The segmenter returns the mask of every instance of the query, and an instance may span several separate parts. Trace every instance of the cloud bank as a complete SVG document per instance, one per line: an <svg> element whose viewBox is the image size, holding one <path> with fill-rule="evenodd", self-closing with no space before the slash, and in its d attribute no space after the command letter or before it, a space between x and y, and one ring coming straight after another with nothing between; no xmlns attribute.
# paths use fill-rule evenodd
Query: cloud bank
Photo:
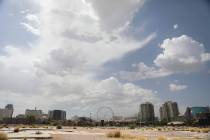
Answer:
<svg viewBox="0 0 210 140"><path fill-rule="evenodd" d="M138 106L141 102L148 101L158 103L159 99L156 95L156 92L131 83L122 83L115 77L110 76L104 79L100 79L96 76L104 69L103 64L109 61L120 58L130 52L143 47L156 37L155 33L152 33L140 41L129 37L123 33L130 25L135 14L144 4L144 0L124 0L120 1L102 0L65 0L61 1L53 0L35 0L30 2L37 10L29 13L24 11L25 19L21 24L28 31L38 36L38 40L34 42L30 42L30 47L20 47L12 45L4 47L3 53L0 57L0 77L4 82L0 82L0 95L9 97L1 103L14 103L18 112L23 112L26 107L33 108L36 106L45 110L50 109L63 109L68 111L70 115L78 114L79 115L87 115L91 112L95 113L97 108L101 106L110 106L118 113L127 112L127 115L137 112ZM24 104L20 103L24 101Z"/></svg>

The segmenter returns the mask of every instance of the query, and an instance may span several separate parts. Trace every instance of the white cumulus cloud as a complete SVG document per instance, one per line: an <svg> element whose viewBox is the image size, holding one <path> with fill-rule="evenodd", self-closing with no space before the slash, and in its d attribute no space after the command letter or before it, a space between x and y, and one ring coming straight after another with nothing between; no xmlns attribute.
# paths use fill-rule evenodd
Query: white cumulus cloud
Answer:
<svg viewBox="0 0 210 140"><path fill-rule="evenodd" d="M176 38L168 39L164 40L160 47L163 49L163 52L157 56L157 57L154 61L155 65L162 68L163 69L165 69L174 73L178 73L182 72L186 73L193 72L197 71L203 68L207 59L203 58L205 54L206 58L208 53L205 53L205 50L204 45L199 42L196 41L192 38L188 36L184 35L181 36Z"/></svg>
<svg viewBox="0 0 210 140"><path fill-rule="evenodd" d="M145 64L141 62L137 64L136 71L124 71L120 72L120 77L124 79L134 80L138 80L152 78L164 77L170 75L180 73L190 73L199 71L205 68L206 67L206 63L210 60L210 53L205 53L205 49L203 44L186 35L182 35L182 36L169 39L165 39L161 45L159 47L163 49L162 53L158 54L156 58L153 62L154 62L154 66L148 66Z"/></svg>
<svg viewBox="0 0 210 140"><path fill-rule="evenodd" d="M86 0L91 3L99 18L101 25L104 29L111 30L121 27L130 23L132 19L134 14L139 10L139 6L140 7L144 4L145 0L120 0L120 3L119 1L107 0Z"/></svg>
<svg viewBox="0 0 210 140"><path fill-rule="evenodd" d="M187 89L189 87L187 85L183 85L175 84L171 83L170 85L169 83L169 90L173 92L180 91Z"/></svg>

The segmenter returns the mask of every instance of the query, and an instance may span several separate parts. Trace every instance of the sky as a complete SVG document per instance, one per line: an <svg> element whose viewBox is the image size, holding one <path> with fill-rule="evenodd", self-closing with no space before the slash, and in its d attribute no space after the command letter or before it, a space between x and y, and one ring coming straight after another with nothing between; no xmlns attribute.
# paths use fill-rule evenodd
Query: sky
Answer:
<svg viewBox="0 0 210 140"><path fill-rule="evenodd" d="M25 109L31 109L35 108L42 109L45 113L52 109L59 109L66 110L68 118L75 115L83 116L96 115L97 109L103 106L111 107L116 115L131 116L138 113L140 103L149 102L154 104L156 116L159 116L159 107L166 101L176 101L182 114L188 106L209 106L210 92L210 27L210 0L204 0L130 0L45 0L0 0L0 105L2 108L9 103L13 104L15 109L15 114L24 113Z"/></svg>

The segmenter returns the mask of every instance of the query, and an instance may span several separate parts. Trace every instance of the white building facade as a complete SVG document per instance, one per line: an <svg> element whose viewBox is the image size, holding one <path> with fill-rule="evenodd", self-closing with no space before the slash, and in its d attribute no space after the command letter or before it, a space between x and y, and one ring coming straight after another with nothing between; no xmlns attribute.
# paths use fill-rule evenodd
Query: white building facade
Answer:
<svg viewBox="0 0 210 140"><path fill-rule="evenodd" d="M38 119L42 119L43 114L42 111L43 110L39 110L35 109L35 110L26 109L25 114L26 118L27 116L31 116L35 117L36 121Z"/></svg>

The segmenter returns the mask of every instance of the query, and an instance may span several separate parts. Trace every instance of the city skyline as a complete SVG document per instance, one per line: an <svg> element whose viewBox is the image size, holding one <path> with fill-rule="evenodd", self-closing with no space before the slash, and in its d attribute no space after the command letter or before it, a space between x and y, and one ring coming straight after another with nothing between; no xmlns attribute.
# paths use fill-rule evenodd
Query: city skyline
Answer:
<svg viewBox="0 0 210 140"><path fill-rule="evenodd" d="M0 0L0 17L1 21L0 32L0 96L1 94L0 106L12 103L15 107L15 115L25 112L25 108L41 108L45 112L49 110L56 109L66 110L68 117L75 115L84 116L89 116L89 113L101 106L110 106L117 114L122 115L130 116L136 113L139 109L139 105L146 102L151 102L154 106L155 114L159 114L159 109L162 104L167 101L174 101L178 103L179 107L179 111L183 114L187 107L198 106L210 106L210 85L209 87L210 79L210 20L209 16L210 8L210 4L208 0L193 1L189 0L184 1L160 0L155 1L149 0L124 0L120 1L104 0L65 0L61 1L53 0Z"/></svg>
<svg viewBox="0 0 210 140"><path fill-rule="evenodd" d="M138 120L138 118L141 122L148 123L154 123L154 121L158 119L160 121L175 121L175 120L183 117L187 118L191 113L194 115L200 111L205 111L210 112L210 106L187 106L182 114L179 110L179 106L177 102L171 101L167 101L163 103L162 104L158 110L154 110L155 106L150 102L145 102L140 104L139 106L139 110L137 110L134 114L127 116L124 114L119 114L115 113L115 110L108 106L103 106L96 109L98 110L92 110L92 112L90 112L89 116L87 115L80 116L77 114L70 114L72 115L68 116L65 115L69 113L64 110L54 109L52 109L43 111L40 107L38 110L36 106L34 109L25 108L25 112L21 114L13 114L15 110L15 109L12 104L7 104L4 109L0 107L0 120L6 118L25 118L28 116L33 116L37 119L56 118L59 116L63 118L66 118L68 120L70 120L76 117L81 117L92 118L93 120L97 120L100 118L98 113L100 112L102 116L100 117L107 117L111 114L113 120L115 120L114 118L116 118L116 120L122 119L130 119L130 118ZM102 113L100 109L104 110L105 108L106 112ZM194 112L189 111L189 109L193 109L193 110L198 112ZM54 117L54 111L56 115ZM61 120L65 120L65 119L61 119ZM157 112L159 113L154 113Z"/></svg>

